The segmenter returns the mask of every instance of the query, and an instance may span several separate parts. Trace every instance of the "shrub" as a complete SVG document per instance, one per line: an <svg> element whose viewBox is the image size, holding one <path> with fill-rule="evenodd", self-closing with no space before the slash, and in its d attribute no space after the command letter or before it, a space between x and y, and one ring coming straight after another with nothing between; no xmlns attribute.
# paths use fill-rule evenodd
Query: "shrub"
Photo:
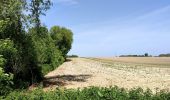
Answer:
<svg viewBox="0 0 170 100"><path fill-rule="evenodd" d="M42 76L41 73L41 69L37 64L36 56L32 42L29 37L25 36L23 39L21 44L25 44L21 46L19 46L14 44L12 40L6 39L1 39L0 42L0 55L4 55L3 56L6 60L6 62L4 66L4 71L7 73L12 73L14 76L14 82L17 88L21 86L23 86L20 88L23 88L24 84L27 83L26 87L27 86L32 83L38 81L36 80L40 80Z"/></svg>
<svg viewBox="0 0 170 100"><path fill-rule="evenodd" d="M12 72L13 74L14 70L15 68L17 71L18 67L17 69L18 66L17 65L18 61L17 61L19 57L18 56L18 52L16 48L15 49L14 44L11 40L7 39L1 39L0 42L0 55L4 55L3 56L6 60L6 64L4 65L5 69L4 67L5 72Z"/></svg>
<svg viewBox="0 0 170 100"><path fill-rule="evenodd" d="M159 92L155 94L154 94L148 89L147 91L143 91L143 89L139 88L128 91L122 88L115 87L105 88L93 87L89 87L91 88L86 88L79 90L81 89L66 89L58 88L54 91L45 92L41 89L37 89L32 91L16 91L12 93L11 93L6 97L3 99L10 100L31 100L169 100L170 98L170 92L164 92L166 91Z"/></svg>
<svg viewBox="0 0 170 100"><path fill-rule="evenodd" d="M7 95L9 92L10 91L13 89L11 88L13 84L13 75L10 73L8 74L4 72L3 68L5 59L1 57L3 56L1 54L0 57L0 95Z"/></svg>

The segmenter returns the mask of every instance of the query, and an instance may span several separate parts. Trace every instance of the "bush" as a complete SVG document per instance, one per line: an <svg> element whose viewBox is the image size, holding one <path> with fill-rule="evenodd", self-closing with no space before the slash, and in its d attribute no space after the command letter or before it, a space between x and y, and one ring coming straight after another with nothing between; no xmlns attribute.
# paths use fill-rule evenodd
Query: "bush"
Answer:
<svg viewBox="0 0 170 100"><path fill-rule="evenodd" d="M45 92L41 89L39 89L32 91L22 91L14 92L10 94L6 97L3 99L10 100L31 100L169 100L170 98L170 92L164 92L166 91L159 92L155 94L154 94L148 89L147 91L143 91L143 89L139 88L128 91L122 88L115 87L105 88L93 87L89 87L91 88L85 88L81 90L79 89L64 89L58 88L54 91Z"/></svg>
<svg viewBox="0 0 170 100"><path fill-rule="evenodd" d="M2 95L6 95L12 90L13 80L13 75L10 73L8 74L4 72L3 68L5 59L1 57L3 56L1 54L0 57L0 97Z"/></svg>
<svg viewBox="0 0 170 100"><path fill-rule="evenodd" d="M25 85L23 85L27 83L26 87L27 86L32 83L37 81L38 80L42 79L41 70L41 68L37 66L36 61L37 63L35 52L32 43L32 41L25 35L23 39L21 44L24 44L21 46L19 46L13 43L13 41L8 39L1 39L0 42L0 55L4 55L3 56L6 60L6 62L4 66L4 71L7 73L12 73L14 76L14 82L17 88L21 86L22 89Z"/></svg>
<svg viewBox="0 0 170 100"><path fill-rule="evenodd" d="M5 73L6 72L12 72L10 73L16 72L13 70L18 70L17 65L20 65L18 63L18 59L19 57L17 49L14 47L14 45L13 41L12 41L8 39L1 39L0 42L0 55L4 55L3 56L6 60L6 62L4 66Z"/></svg>

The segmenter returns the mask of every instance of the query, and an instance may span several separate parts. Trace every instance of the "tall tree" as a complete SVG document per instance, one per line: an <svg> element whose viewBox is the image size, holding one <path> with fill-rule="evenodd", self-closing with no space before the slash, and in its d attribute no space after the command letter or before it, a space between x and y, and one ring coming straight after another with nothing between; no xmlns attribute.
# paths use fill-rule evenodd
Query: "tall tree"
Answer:
<svg viewBox="0 0 170 100"><path fill-rule="evenodd" d="M32 14L29 14L32 21L33 24L34 22L36 29L37 27L37 33L40 34L39 27L40 29L41 24L40 17L41 15L45 15L45 13L49 8L50 10L51 3L52 5L51 0L30 0L32 1L28 3L28 8L31 13Z"/></svg>
<svg viewBox="0 0 170 100"><path fill-rule="evenodd" d="M15 41L17 41L18 37L19 34L22 33L23 29L22 31L22 22L24 14L23 13L24 6L26 2L24 1L26 0L1 0L0 3L0 19L2 27L1 25L2 28L3 26L3 30L4 31L0 32L0 38L9 38Z"/></svg>
<svg viewBox="0 0 170 100"><path fill-rule="evenodd" d="M67 53L70 51L72 45L73 39L73 35L72 31L64 27L54 26L50 29L51 36L52 38L55 42L56 47L58 47L58 48L62 53L65 58L66 58Z"/></svg>

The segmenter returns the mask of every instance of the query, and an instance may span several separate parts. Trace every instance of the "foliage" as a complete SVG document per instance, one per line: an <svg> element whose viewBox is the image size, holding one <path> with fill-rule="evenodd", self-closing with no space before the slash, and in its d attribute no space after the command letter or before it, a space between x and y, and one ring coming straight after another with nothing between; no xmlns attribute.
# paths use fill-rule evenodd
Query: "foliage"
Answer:
<svg viewBox="0 0 170 100"><path fill-rule="evenodd" d="M45 15L45 12L49 9L50 9L51 4L51 0L29 0L31 1L27 3L27 11L28 9L31 13L29 15L31 19L31 23L36 24L34 25L36 28L37 34L41 34L41 31L40 33L39 29L41 25L40 18L41 15Z"/></svg>
<svg viewBox="0 0 170 100"><path fill-rule="evenodd" d="M0 20L0 38L5 38L6 36L4 35L7 35L3 33L8 25L9 22L10 24L9 19L5 19L7 20Z"/></svg>
<svg viewBox="0 0 170 100"><path fill-rule="evenodd" d="M6 60L6 65L5 63L4 68L5 72L11 72L12 73L18 70L17 66L19 62L18 61L18 52L16 48L15 49L14 44L11 40L7 39L4 39L0 40L0 55L4 55L3 56Z"/></svg>
<svg viewBox="0 0 170 100"><path fill-rule="evenodd" d="M34 47L37 57L37 61L38 65L42 67L42 71L44 75L45 74L52 70L53 70L61 64L62 64L64 60L62 55L61 54L61 53L56 47L54 43L54 42L51 37L48 33L48 29L45 27L40 27L39 30L42 33L40 34L36 34L36 28L33 28L29 30L29 33L31 38L33 42L33 44L35 48Z"/></svg>
<svg viewBox="0 0 170 100"><path fill-rule="evenodd" d="M147 53L143 54L145 55L121 55L118 57L152 57L152 55L150 55Z"/></svg>
<svg viewBox="0 0 170 100"><path fill-rule="evenodd" d="M147 57L150 55L147 53L145 53L144 56Z"/></svg>
<svg viewBox="0 0 170 100"><path fill-rule="evenodd" d="M68 58L78 58L78 55L67 55Z"/></svg>
<svg viewBox="0 0 170 100"><path fill-rule="evenodd" d="M3 56L1 54L0 57L0 96L3 95L7 95L9 92L10 91L13 89L11 88L13 84L13 75L10 73L8 74L4 72L3 67L5 63L5 59L1 57Z"/></svg>
<svg viewBox="0 0 170 100"><path fill-rule="evenodd" d="M32 23L40 26L40 18L39 20L40 15L44 15L46 13L43 13L49 9L51 4L50 0L29 0L31 1L23 0L3 0L1 1L0 2L0 39L2 39L0 42L0 54L3 55L6 60L6 64L4 66L4 71L8 73L13 73L14 75L14 80L16 87L21 86L28 83L29 84L40 81L42 78L42 72L48 73L47 72L52 70L56 67L63 62L63 58L60 53L60 51L56 50L55 46L52 39L51 38L48 34L48 29L47 31L45 27L40 29L36 27L36 32L27 34L26 30L24 30L24 25L27 24L30 28L32 25ZM45 64L49 64L48 68L44 68L43 65ZM25 11L29 11L31 13L26 14ZM28 25L27 22L30 22L30 25ZM42 71L42 69L44 69L47 71ZM43 34L38 34L41 33Z"/></svg>
<svg viewBox="0 0 170 100"><path fill-rule="evenodd" d="M168 54L160 54L159 57L170 57L170 53Z"/></svg>
<svg viewBox="0 0 170 100"><path fill-rule="evenodd" d="M57 47L62 53L65 58L66 58L67 53L68 53L71 48L71 45L73 41L73 33L71 32L72 31L66 28L57 26L53 26L50 30L50 33L52 38L55 42L55 44Z"/></svg>
<svg viewBox="0 0 170 100"><path fill-rule="evenodd" d="M3 56L6 60L6 62L3 67L4 71L7 73L12 73L14 76L14 83L18 83L16 85L18 86L19 85L19 81L22 81L24 83L23 81L28 81L26 82L32 81L32 77L29 76L33 74L29 73L31 72L29 69L35 66L30 66L30 64L28 63L30 63L32 59L28 59L26 58L31 56L27 55L26 51L27 49L23 50L25 51L22 50L23 48L22 49L18 48L16 48L14 42L12 40L6 39L1 39L0 42L0 55L4 55ZM37 71L36 70L36 75L38 75ZM24 45L27 46L27 44ZM21 83L20 85L22 86ZM29 46L31 46L30 44ZM23 39L24 41L24 38Z"/></svg>
<svg viewBox="0 0 170 100"><path fill-rule="evenodd" d="M51 5L51 1L49 0L1 0L0 3L0 55L3 55L3 58L5 58L6 62L2 67L0 70L1 70L2 77L0 77L0 80L4 80L4 77L8 80L12 79L10 73L13 73L14 88L22 88L24 87L40 81L43 79L43 74L45 74L52 70L53 70L61 64L63 63L64 59L62 52L59 48L56 47L55 42L50 35L47 28L41 26L40 16L45 14L45 12L49 9ZM27 25L29 27L24 27ZM30 27L34 26L34 28ZM6 77L4 75L5 73Z"/></svg>
<svg viewBox="0 0 170 100"><path fill-rule="evenodd" d="M21 100L19 99L26 100L63 100L169 100L170 98L170 92L162 91L158 92L155 94L154 94L148 89L147 91L143 91L141 88L133 89L129 91L126 90L122 88L119 88L115 86L116 87L104 88L95 87L85 88L81 90L79 89L76 90L72 89L65 90L67 89L57 88L55 91L45 92L41 89L39 89L32 91L16 91L10 94L6 97L3 99L10 100Z"/></svg>
<svg viewBox="0 0 170 100"><path fill-rule="evenodd" d="M24 0L1 0L0 3L0 31L1 29L0 34L0 39L4 39L9 38L13 40L14 40L15 43L19 43L21 39L19 38L21 33L23 32L23 27L22 25L25 18L23 17L25 17L22 11L24 7L25 3Z"/></svg>

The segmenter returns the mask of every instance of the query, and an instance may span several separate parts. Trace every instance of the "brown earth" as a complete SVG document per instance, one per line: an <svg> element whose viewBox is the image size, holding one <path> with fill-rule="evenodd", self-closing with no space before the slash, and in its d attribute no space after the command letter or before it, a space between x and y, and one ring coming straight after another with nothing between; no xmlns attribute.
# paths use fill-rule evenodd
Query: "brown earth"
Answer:
<svg viewBox="0 0 170 100"><path fill-rule="evenodd" d="M149 88L154 91L158 89L163 89L170 90L170 67L149 67L145 64L146 65L140 65L142 64L137 65L132 63L128 64L121 62L112 61L112 63L108 62L107 63L104 59L103 62L100 58L100 60L81 58L72 58L70 59L55 70L47 74L43 83L44 84L44 88L45 90L54 89L57 87L72 88L81 88L85 87L94 86L107 87L116 85L120 87L125 87L123 88L129 89L137 87L141 87L145 89Z"/></svg>
<svg viewBox="0 0 170 100"><path fill-rule="evenodd" d="M109 57L111 58L108 57L106 58L101 58L102 60L106 60L110 61L110 60L114 62L117 62L130 63L144 64L157 65L161 65L162 66L163 65L169 67L170 67L170 57Z"/></svg>

